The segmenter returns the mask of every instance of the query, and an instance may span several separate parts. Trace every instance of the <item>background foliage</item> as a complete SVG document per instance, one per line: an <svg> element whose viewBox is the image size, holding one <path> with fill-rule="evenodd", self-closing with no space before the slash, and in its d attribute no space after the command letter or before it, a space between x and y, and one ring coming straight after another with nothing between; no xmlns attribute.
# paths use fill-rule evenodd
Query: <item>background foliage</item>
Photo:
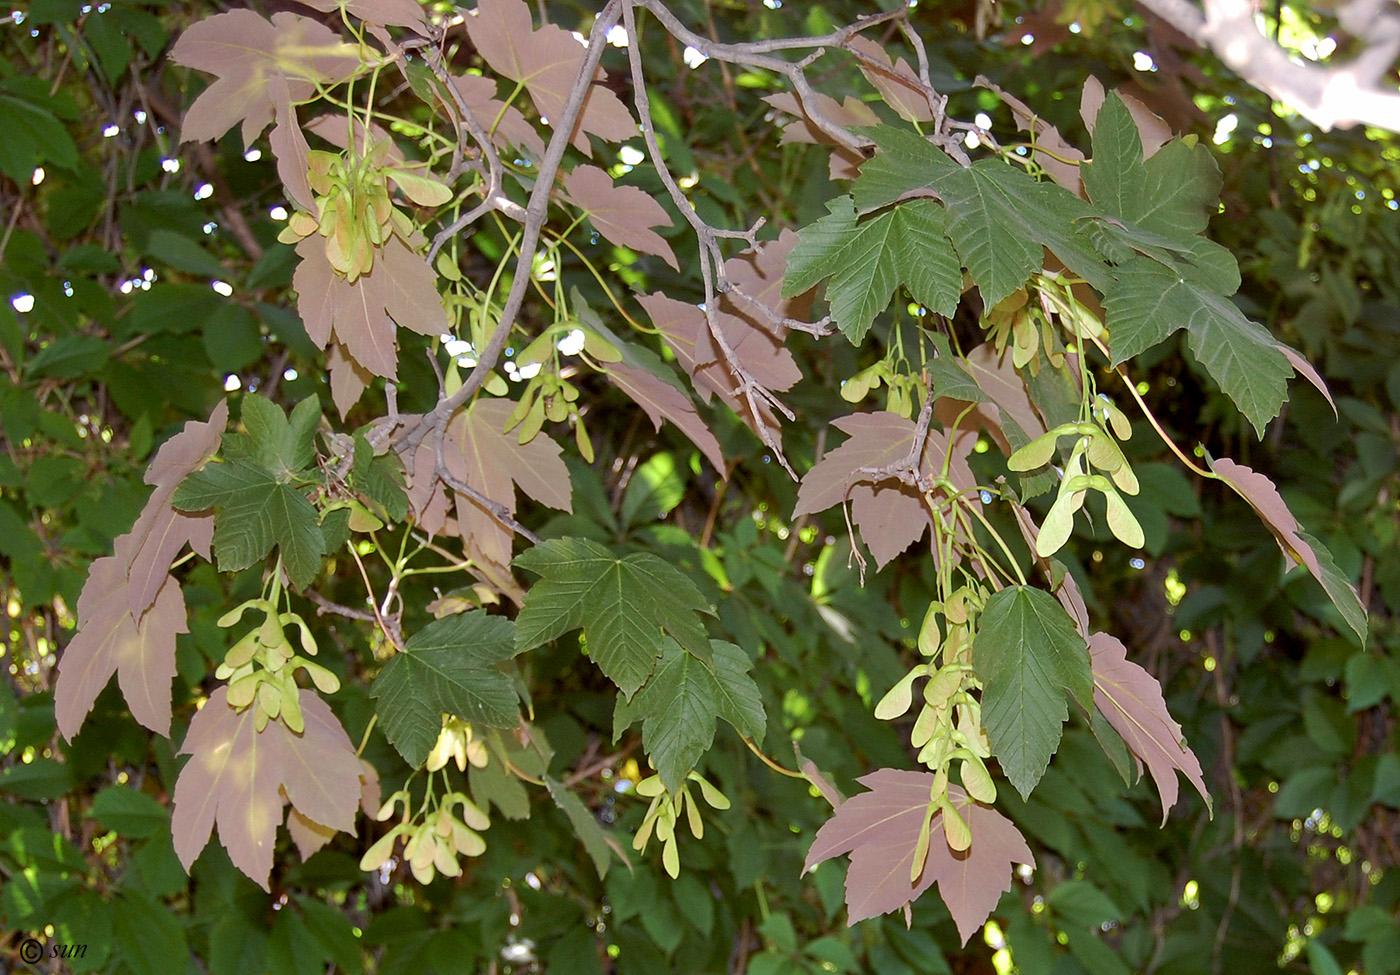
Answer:
<svg viewBox="0 0 1400 975"><path fill-rule="evenodd" d="M133 523L149 492L141 477L156 445L236 389L291 406L312 395L329 402L322 359L293 310L284 203L266 142L177 143L182 113L206 80L166 59L173 38L213 7L53 0L31 4L1 25L0 432L0 565L6 611L0 691L0 918L6 962L18 968L21 940L88 946L82 958L42 961L51 971L524 971L977 972L1115 972L1400 971L1400 761L1395 713L1400 687L1397 446L1400 442L1400 252L1393 138L1378 132L1321 133L1277 108L1129 8L1088 0L1047 8L920 3L909 17L929 46L931 75L959 118L985 112L1003 143L1016 141L1012 114L973 78L985 75L1088 148L1077 110L1086 75L1127 88L1176 128L1208 143L1224 175L1223 208L1209 230L1242 264L1241 308L1318 363L1338 408L1301 383L1260 441L1177 338L1140 357L1148 402L1178 440L1269 474L1306 530L1325 542L1371 612L1371 637L1361 648L1306 572L1283 574L1278 545L1247 506L1217 483L1189 481L1145 429L1125 446L1144 487L1131 504L1146 539L1138 554L1081 525L1067 556L1092 582L1090 611L1166 686L1168 704L1204 767L1215 816L1189 791L1160 831L1157 799L1142 782L1128 792L1082 722L1067 729L1060 753L1028 801L1002 788L999 801L1031 841L1038 869L1012 886L987 928L965 946L936 896L917 901L908 930L896 914L845 926L840 861L800 877L805 852L830 808L804 781L774 774L722 723L703 768L733 806L706 813L703 843L678 830L681 877L672 882L655 850L599 874L569 821L590 816L626 848L646 812L638 728L614 742L612 688L572 650L547 644L529 654L529 694L541 734L534 749L489 732L492 753L551 786L525 790L495 762L469 773L471 794L495 804L484 850L459 877L416 884L405 865L366 874L358 860L378 833L370 819L303 862L281 835L269 893L257 887L212 843L187 876L175 854L168 810L180 762L173 752L229 642L216 621L262 585L257 571L221 576L206 562L182 570L190 632L178 634L173 740L149 734L110 687L71 744L58 737L52 688L89 566ZM729 412L712 413L729 480L669 425L660 430L601 382L589 387L593 463L571 462L572 514L523 505L518 517L544 538L571 536L654 555L677 568L718 612L709 633L748 651L766 715L765 753L790 767L789 738L848 796L871 768L910 766L904 729L872 718L872 706L899 677L934 585L929 567L899 559L859 580L838 512L793 517L797 486ZM693 174L696 209L713 224L802 227L824 216L833 193L824 152L778 141L777 117L758 97L783 90L775 76L683 61L683 50L649 30L646 54L657 127L676 172ZM827 452L828 421L849 412L832 387L885 356L889 328L863 347L793 338L800 373L783 442L799 473ZM384 667L370 627L298 603L342 689L327 699L355 745L370 725L369 680ZM865 12L860 4L720 4L675 3L681 21L727 41L824 32ZM633 291L699 296L693 237L664 227L679 271L593 238L580 257L616 271ZM399 409L428 410L438 384L425 357L401 357ZM328 602L353 603L363 586L356 564L340 559L316 587ZM377 731L364 750L389 792L408 774L398 751ZM1303 39L1329 29L1312 9L1282 4L1280 24ZM487 230L462 265L468 277L495 263L507 245ZM587 31L587 4L543 4L552 23ZM629 86L623 52L603 59L620 91ZM408 606L409 633L426 630L427 601ZM638 166L633 183L660 197L654 172ZM586 811L548 796L564 786L581 794ZM430 590L428 598L477 600L471 589ZM823 84L867 93L856 72Z"/></svg>

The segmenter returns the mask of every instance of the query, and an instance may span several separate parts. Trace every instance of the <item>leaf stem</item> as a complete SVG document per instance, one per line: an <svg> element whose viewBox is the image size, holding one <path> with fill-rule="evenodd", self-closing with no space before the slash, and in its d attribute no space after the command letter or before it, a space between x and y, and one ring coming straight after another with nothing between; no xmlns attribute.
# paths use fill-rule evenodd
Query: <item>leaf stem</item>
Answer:
<svg viewBox="0 0 1400 975"><path fill-rule="evenodd" d="M1169 435L1165 432L1123 368L1120 366L1113 369L1118 374L1150 424L1163 442L1181 462L1199 476L1212 479L1221 479L1215 473L1196 464L1182 452ZM1099 339L1095 338L1093 342L1108 356L1108 350Z"/></svg>
<svg viewBox="0 0 1400 975"><path fill-rule="evenodd" d="M378 711L372 713L356 752L357 757L361 756L368 743L371 734L377 723L378 715Z"/></svg>
<svg viewBox="0 0 1400 975"><path fill-rule="evenodd" d="M776 772L789 777L806 779L805 775L800 772L795 772L784 767L768 757L746 736L741 736L741 739L748 747L763 763Z"/></svg>

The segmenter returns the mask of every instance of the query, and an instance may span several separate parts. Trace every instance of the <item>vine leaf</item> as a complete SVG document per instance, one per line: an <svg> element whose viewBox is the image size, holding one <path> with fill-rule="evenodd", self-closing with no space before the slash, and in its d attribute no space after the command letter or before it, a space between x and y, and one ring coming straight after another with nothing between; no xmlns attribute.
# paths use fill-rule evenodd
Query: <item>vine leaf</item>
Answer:
<svg viewBox="0 0 1400 975"><path fill-rule="evenodd" d="M845 881L849 924L906 906L936 883L965 944L991 913L1002 893L1011 888L1013 863L1035 864L1026 842L1014 825L997 811L973 801L959 786L949 786L948 796L971 830L972 844L965 852L955 853L943 839L941 811L931 822L927 858L919 871L912 870L920 835L929 816L933 773L885 768L856 779L869 790L840 803L829 820L820 828L804 862L804 872L837 855L850 853L850 866Z"/></svg>
<svg viewBox="0 0 1400 975"><path fill-rule="evenodd" d="M530 650L576 628L583 627L589 655L629 699L652 673L663 648L663 630L689 652L707 663L711 658L710 644L698 612L713 612L691 580L668 562L648 553L634 553L620 560L596 542L577 538L547 540L517 557L514 564L541 577L531 588L517 618L515 636L518 651Z"/></svg>
<svg viewBox="0 0 1400 975"><path fill-rule="evenodd" d="M670 245L651 227L672 225L671 219L652 196L633 186L617 186L605 171L594 166L579 165L564 177L564 190L570 202L585 211L593 227L605 238L615 244L661 257L675 270L680 269Z"/></svg>
<svg viewBox="0 0 1400 975"><path fill-rule="evenodd" d="M1207 458L1210 469L1248 502L1275 537L1288 561L1295 565L1303 565L1319 582L1333 604L1364 646L1368 630L1368 615L1355 589L1337 567L1330 553L1320 541L1303 532L1272 481L1266 476L1227 458Z"/></svg>
<svg viewBox="0 0 1400 975"><path fill-rule="evenodd" d="M873 475L860 473L863 468L888 468L905 459L911 450L916 429L914 422L894 412L857 413L834 421L832 425L850 436L848 440L827 454L801 479L793 518L818 512L850 500L852 518L881 568L932 529L932 517L920 489L888 475L875 482ZM950 447L942 432L929 430L916 472L921 478L940 472L950 449L949 478L960 490L974 488L977 482L966 461L976 443L976 435L971 429L958 429Z"/></svg>
<svg viewBox="0 0 1400 975"><path fill-rule="evenodd" d="M435 621L412 636L376 677L370 692L378 703L378 715L387 737L411 767L421 767L440 735L442 714L454 715L481 727L513 727L519 720L518 697L509 680L495 665L516 655L513 624L505 618L475 610Z"/></svg>
<svg viewBox="0 0 1400 975"><path fill-rule="evenodd" d="M94 561L79 607L80 627L60 658L53 710L60 733L71 742L99 695L114 673L134 718L146 728L168 737L171 719L171 684L176 672L176 634L188 632L185 601L179 584L167 572L153 602L138 621L131 611L122 561L113 555Z"/></svg>
<svg viewBox="0 0 1400 975"><path fill-rule="evenodd" d="M174 62L219 76L186 111L180 141L215 140L241 121L244 146L249 146L274 119L279 101L302 102L314 97L318 86L332 86L357 74L364 68L357 49L343 42L339 34L318 22L289 12L274 13L270 22L250 10L237 9L209 17L190 26L171 48L170 57Z"/></svg>
<svg viewBox="0 0 1400 975"><path fill-rule="evenodd" d="M1048 592L1027 586L1007 586L987 600L973 645L973 667L984 684L982 718L993 750L1007 777L1023 798L1029 796L1045 770L1060 741L1063 723L1069 718L1065 695L1073 698L1086 715L1093 712L1093 681L1086 644L1070 617Z"/></svg>
<svg viewBox="0 0 1400 975"><path fill-rule="evenodd" d="M1177 770L1187 777L1211 809L1211 798L1205 786L1199 761L1185 745L1180 726L1170 717L1158 681L1143 668L1127 659L1125 646L1114 636L1097 632L1090 636L1088 644L1092 660L1095 706L1118 733L1140 763L1145 763L1157 787L1163 808L1163 825L1178 796Z"/></svg>
<svg viewBox="0 0 1400 975"><path fill-rule="evenodd" d="M956 310L962 289L961 265L944 234L944 210L936 201L924 199L907 202L858 224L853 199L844 195L827 203L829 214L799 232L799 242L789 255L783 285L784 296L801 295L829 276L828 294L835 322L853 344L860 344L876 317L889 306L892 293L903 284L914 299L936 313L948 316Z"/></svg>
<svg viewBox="0 0 1400 975"><path fill-rule="evenodd" d="M522 0L478 0L475 15L466 18L466 28L474 45L491 68L504 77L524 85L541 116L548 121L562 117L571 87L587 54L572 34L550 23L534 30L529 5ZM639 128L627 109L612 91L596 83L606 77L600 69L586 96L574 131L569 135L573 146L591 157L588 133L614 143L636 136Z"/></svg>
<svg viewBox="0 0 1400 975"><path fill-rule="evenodd" d="M175 851L187 872L215 829L235 866L268 891L276 829L288 800L306 818L328 827L354 833L354 821L361 794L360 763L345 732L324 701L308 690L300 692L300 706L305 728L301 735L291 731L279 720L269 721L262 732L255 730L255 707L236 711L228 705L226 687L217 689L193 719L179 754L192 755L176 782L171 826Z"/></svg>

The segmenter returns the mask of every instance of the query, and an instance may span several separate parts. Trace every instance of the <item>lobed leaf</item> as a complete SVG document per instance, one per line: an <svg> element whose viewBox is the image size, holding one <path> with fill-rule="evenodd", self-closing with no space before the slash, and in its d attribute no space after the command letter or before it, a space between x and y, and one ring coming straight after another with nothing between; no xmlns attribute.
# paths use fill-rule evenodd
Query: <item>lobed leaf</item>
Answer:
<svg viewBox="0 0 1400 975"><path fill-rule="evenodd" d="M581 626L586 634L589 655L630 700L651 674L664 647L663 632L675 639L686 651L708 663L713 656L699 613L712 611L692 581L672 565L649 553L636 553L619 560L598 543L574 537L544 541L516 558L515 564L542 577L531 587L516 622L516 651L529 650Z"/></svg>
<svg viewBox="0 0 1400 975"><path fill-rule="evenodd" d="M1146 670L1126 659L1126 648L1117 638L1103 633L1093 633L1087 641L1092 659L1095 709L1106 718L1138 760L1146 764L1156 784L1163 807L1163 825L1179 794L1175 772L1181 771L1195 787L1210 809L1211 799L1204 782L1199 761L1185 745L1180 728L1168 713L1160 684Z"/></svg>
<svg viewBox="0 0 1400 975"><path fill-rule="evenodd" d="M654 672L630 703L626 713L631 718L642 716L643 741L648 755L667 789L676 791L711 744L716 730L718 688L713 674L699 658L683 651L674 640L666 639L663 644L661 659Z"/></svg>
<svg viewBox="0 0 1400 975"><path fill-rule="evenodd" d="M1368 630L1368 615L1354 587L1340 572L1330 554L1319 540L1303 532L1272 481L1266 476L1227 458L1208 458L1210 469L1223 480L1251 505L1277 540L1286 557L1291 563L1304 565L1323 587L1329 598L1364 646Z"/></svg>
<svg viewBox="0 0 1400 975"><path fill-rule="evenodd" d="M829 215L799 231L799 242L789 256L782 289L785 296L801 294L829 276L828 293L833 319L854 345L862 342L875 317L888 307L893 292L901 285L908 288L914 299L936 313L948 316L956 310L962 289L961 268L950 243L944 235L944 210L933 200L912 200L858 223L852 197L840 197L828 203Z"/></svg>
<svg viewBox="0 0 1400 975"><path fill-rule="evenodd" d="M570 89L586 57L584 49L566 30L549 23L536 30L532 25L530 7L522 0L478 0L475 15L466 19L466 28L473 44L491 68L504 77L524 85L541 117L552 120L562 117ZM588 89L576 126L570 136L573 146L591 157L588 133L615 143L637 135L637 123L613 91L596 83ZM596 81L606 77L600 69Z"/></svg>
<svg viewBox="0 0 1400 975"><path fill-rule="evenodd" d="M972 843L963 853L954 853L944 836L941 811L933 815L925 862L916 870L914 860L930 811L930 797L934 774L885 768L856 779L869 790L843 801L820 829L804 861L804 872L835 856L848 852L851 860L845 883L849 924L901 908L936 883L965 943L981 927L1013 880L1012 863L1036 863L1017 827L996 811L972 800L959 786L949 786L947 795L966 824Z"/></svg>
<svg viewBox="0 0 1400 975"><path fill-rule="evenodd" d="M284 804L289 801L312 821L352 833L360 797L360 763L346 734L326 704L313 692L302 690L299 701L305 729L299 734L291 732L281 720L270 720L260 733L255 728L255 707L236 712L227 702L227 688L218 688L195 716L179 753L192 755L176 782L171 826L176 853L187 872L217 824L220 839L236 867L268 891L273 847Z"/></svg>
<svg viewBox="0 0 1400 975"><path fill-rule="evenodd" d="M171 684L176 672L176 635L188 631L185 603L180 585L167 572L153 602L138 620L131 611L120 558L107 556L93 563L80 605L80 629L61 654L54 697L54 712L59 732L71 742L97 698L114 673L133 716L140 724L161 735L169 736L171 716Z"/></svg>
<svg viewBox="0 0 1400 975"><path fill-rule="evenodd" d="M849 500L852 505L852 517L881 568L932 529L932 519L921 491L888 475L882 478L862 472L862 468L887 469L908 457L917 427L913 421L885 411L873 413L858 413L836 420L833 425L850 436L847 441L829 452L802 477L793 517L815 513ZM942 432L930 430L916 468L920 477L939 472L950 452L949 477L960 490L975 487L976 479L966 464L977 437L970 428L955 432L951 446Z"/></svg>
<svg viewBox="0 0 1400 975"><path fill-rule="evenodd" d="M585 211L592 226L605 238L615 244L662 257L675 271L680 269L670 245L650 227L672 225L671 219L653 197L636 187L616 185L606 172L594 166L581 165L576 167L563 178L564 190L570 202Z"/></svg>
<svg viewBox="0 0 1400 975"><path fill-rule="evenodd" d="M1067 694L1087 715L1093 708L1093 682L1087 647L1070 617L1048 592L1025 586L1010 586L992 595L984 608L973 646L973 666L983 683L982 716L992 749L1008 778L1024 799L1034 789L1058 746L1064 722L1068 719Z"/></svg>
<svg viewBox="0 0 1400 975"><path fill-rule="evenodd" d="M378 703L377 711L386 736L411 767L422 766L440 734L442 714L453 715L482 727L511 727L519 722L518 697L508 678L495 665L520 653L515 644L514 624L504 618L476 610L435 621L413 635L373 681L370 693Z"/></svg>
<svg viewBox="0 0 1400 975"><path fill-rule="evenodd" d="M235 9L211 16L190 26L171 48L170 57L174 62L220 76L200 95L185 113L180 141L215 140L241 121L243 142L248 147L273 119L278 103L303 102L316 95L317 86L332 86L357 74L365 68L357 50L343 41L338 33L313 20L285 11L274 13L270 22L248 9Z"/></svg>
<svg viewBox="0 0 1400 975"><path fill-rule="evenodd" d="M320 529L318 513L300 488L284 482L265 469L245 460L236 459L210 464L186 478L172 497L173 506L186 511L215 510L214 549L220 570L232 572L245 569L267 556L276 544L291 583L299 589L309 585L320 570L325 541Z"/></svg>

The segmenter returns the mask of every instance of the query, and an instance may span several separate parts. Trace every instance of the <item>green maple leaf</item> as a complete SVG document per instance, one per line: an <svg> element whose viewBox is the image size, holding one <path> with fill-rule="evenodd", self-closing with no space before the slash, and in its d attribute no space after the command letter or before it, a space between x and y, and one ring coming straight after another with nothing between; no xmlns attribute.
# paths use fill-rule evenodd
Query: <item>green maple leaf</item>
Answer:
<svg viewBox="0 0 1400 975"><path fill-rule="evenodd" d="M914 299L938 314L951 315L956 309L961 293L961 267L944 232L944 209L933 200L912 200L859 223L852 198L847 196L828 202L829 215L799 232L799 242L788 256L783 288L785 298L801 294L829 276L828 295L836 323L854 345L862 341L876 315L887 309L892 294L901 284L908 288Z"/></svg>
<svg viewBox="0 0 1400 975"><path fill-rule="evenodd" d="M1366 642L1369 621L1367 612L1358 595L1335 562L1330 551L1320 540L1300 530L1297 534L1299 538L1310 546L1320 569L1319 581L1328 597L1345 621L1357 635L1363 646Z"/></svg>
<svg viewBox="0 0 1400 975"><path fill-rule="evenodd" d="M575 832L595 866L600 879L606 879L614 853L631 869L631 863L618 845L612 841L599 823L597 816L579 797L566 786L546 775L544 781L550 795L569 820Z"/></svg>
<svg viewBox="0 0 1400 975"><path fill-rule="evenodd" d="M757 685L749 674L752 663L748 656L739 646L723 641L711 641L713 656L713 674L716 685L716 705L718 715L730 724L741 734L761 745L766 731L766 715Z"/></svg>
<svg viewBox="0 0 1400 975"><path fill-rule="evenodd" d="M711 640L712 660L708 663L682 650L674 640L665 639L661 664L631 701L618 697L614 713L614 742L636 721L641 719L645 749L666 786L673 788L680 784L712 742L719 717L732 725L739 733L761 743L766 727L766 715L757 685L748 673L752 663L744 651L732 643Z"/></svg>
<svg viewBox="0 0 1400 975"><path fill-rule="evenodd" d="M1292 369L1280 345L1260 326L1246 318L1228 298L1239 286L1238 264L1227 250L1201 237L1220 192L1221 176L1208 150L1194 141L1173 140L1144 162L1139 134L1123 101L1113 93L1100 109L1093 137L1094 158L1081 168L1084 185L1092 203L1107 215L1080 227L1083 233L1119 263L1112 283L1103 291L1115 365L1142 352L1183 328L1189 330L1191 351L1259 432L1281 408Z"/></svg>
<svg viewBox="0 0 1400 975"><path fill-rule="evenodd" d="M1219 196L1222 183L1220 173L1208 149L1198 143L1175 138L1144 162L1141 138L1128 110L1117 93L1110 93L1099 111L1092 140L1093 158L1081 166L1081 176L1090 200L1105 213L1133 227L1168 238L1192 237L1204 231Z"/></svg>
<svg viewBox="0 0 1400 975"><path fill-rule="evenodd" d="M210 463L184 479L171 498L175 508L186 511L215 510L214 549L220 571L241 571L267 556L276 544L292 585L302 589L318 574L325 545L316 510L303 493L304 489L282 480L263 467L243 458Z"/></svg>
<svg viewBox="0 0 1400 975"><path fill-rule="evenodd" d="M1287 394L1287 380L1293 372L1278 343L1266 330L1243 315L1233 302L1150 258L1136 256L1120 268L1119 281L1107 292L1104 304L1110 326L1114 366L1155 345L1183 327L1189 331L1191 351L1262 436L1267 422L1276 416Z"/></svg>
<svg viewBox="0 0 1400 975"><path fill-rule="evenodd" d="M1294 373L1278 342L1261 326L1246 317L1227 299L1218 299L1221 313L1199 318L1188 324L1190 348L1198 360L1250 421L1261 440L1269 421L1278 414L1287 396L1287 381Z"/></svg>
<svg viewBox="0 0 1400 975"><path fill-rule="evenodd" d="M959 363L964 361L952 351L947 337L940 333L930 332L926 337L937 352L937 357L928 360L924 366L929 375L933 390L937 396L975 403L988 403L990 399L977 382Z"/></svg>
<svg viewBox="0 0 1400 975"><path fill-rule="evenodd" d="M350 486L383 508L391 521L401 521L407 516L408 506L402 469L395 453L391 451L376 457L373 448L362 434L356 433L354 440L353 464L349 479Z"/></svg>
<svg viewBox="0 0 1400 975"><path fill-rule="evenodd" d="M377 700L379 720L389 740L411 766L421 766L439 737L442 713L455 715L478 726L513 727L519 719L517 696L508 678L494 665L517 654L511 621L476 610L433 622L407 640L403 650L391 659L372 684L371 695Z"/></svg>
<svg viewBox="0 0 1400 975"><path fill-rule="evenodd" d="M888 205L906 194L931 187L934 181L948 176L960 168L948 155L917 134L903 129L882 126L862 130L877 143L878 153L861 166L859 177L852 188L855 207L862 212Z"/></svg>
<svg viewBox="0 0 1400 975"><path fill-rule="evenodd" d="M1087 715L1093 713L1093 679L1087 645L1057 601L1046 591L1025 586L1010 586L993 595L985 605L973 647L973 666L983 684L982 717L993 751L1012 785L1026 798L1034 788L1060 741L1063 723L1068 719L1066 695L1073 698Z"/></svg>
<svg viewBox="0 0 1400 975"><path fill-rule="evenodd" d="M565 538L546 541L517 557L515 564L542 577L531 589L517 618L515 638L518 650L529 650L578 627L584 629L589 654L603 671L630 698L652 673L662 650L663 630L677 640L687 651L707 662L711 659L710 645L698 612L712 612L698 589L680 570L652 554L638 553L619 559L602 546L586 539Z"/></svg>
<svg viewBox="0 0 1400 975"><path fill-rule="evenodd" d="M683 651L674 641L667 640L661 662L645 685L630 703L620 698L615 716L615 733L641 716L644 745L652 763L668 789L678 788L701 755L711 746L717 726L719 690L713 673L696 657Z"/></svg>
<svg viewBox="0 0 1400 975"><path fill-rule="evenodd" d="M1000 159L982 159L968 167L957 166L944 152L914 133L891 128L867 130L881 151L863 166L854 190L854 203L859 210L883 206L910 192L929 189L943 201L947 214L945 230L989 308L1019 288L1044 266L1043 248L1049 248L1065 266L1100 290L1113 280L1100 255L1079 231L1078 222L1094 215L1093 209L1057 185L1041 182Z"/></svg>
<svg viewBox="0 0 1400 975"><path fill-rule="evenodd" d="M281 481L306 469L315 460L314 435L321 418L319 403L315 397L308 397L295 407L289 419L280 407L258 394L244 395L242 403L242 418L245 434L230 436L225 451L226 455L240 457L268 470Z"/></svg>

